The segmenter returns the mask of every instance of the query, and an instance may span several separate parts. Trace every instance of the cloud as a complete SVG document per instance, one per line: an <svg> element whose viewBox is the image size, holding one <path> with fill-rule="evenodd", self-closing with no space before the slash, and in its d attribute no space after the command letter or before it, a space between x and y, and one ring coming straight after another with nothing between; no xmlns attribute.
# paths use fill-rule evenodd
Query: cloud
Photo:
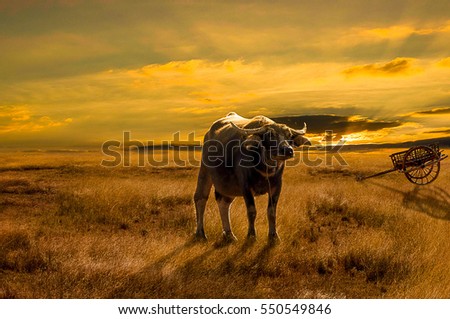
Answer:
<svg viewBox="0 0 450 319"><path fill-rule="evenodd" d="M7 1L0 0L0 6L21 9L15 14L3 14L0 18L0 27L3 31L0 39L3 60L0 64L3 79L27 80L41 77L58 76L65 77L77 74L97 72L109 68L131 69L152 63L163 64L173 61L187 61L195 59L215 61L244 59L248 61L283 64L289 63L334 62L354 60L356 64L369 63L374 59L390 59L396 56L416 56L417 47L423 57L430 53L436 56L449 51L448 41L440 38L431 43L429 39L419 39L407 48L403 45L403 39L415 35L439 36L445 34L448 18L444 13L449 6L444 3L427 6L420 4L410 5L409 1L377 1L376 4L351 0L345 1L346 5L330 5L320 1L298 2L286 1L285 5L262 1L255 3L216 3L212 5L204 2L180 1L134 1L132 5L125 1L114 1L105 5L98 4L103 1L86 1L64 0L40 1L29 0ZM392 41L385 41L392 34ZM407 9L407 14L399 14ZM30 14L34 9L38 14Z"/></svg>
<svg viewBox="0 0 450 319"><path fill-rule="evenodd" d="M450 107L439 107L441 108L436 108L429 110L421 111L413 113L413 115L437 115L446 114L450 114Z"/></svg>
<svg viewBox="0 0 450 319"><path fill-rule="evenodd" d="M19 0L15 1L5 0L0 0L0 12L4 11L16 13L25 10L32 8L43 8L60 7L64 8L65 7L71 8L82 3L82 0L55 0L47 1L25 0ZM108 0L98 0L95 2L108 2Z"/></svg>
<svg viewBox="0 0 450 319"><path fill-rule="evenodd" d="M433 26L427 27L414 26L411 24L407 24L393 25L385 27L371 28L359 28L355 30L360 35L367 38L367 39L394 40L404 39L413 35L428 35L446 33L450 33L450 20L448 20L443 23L437 24Z"/></svg>
<svg viewBox="0 0 450 319"><path fill-rule="evenodd" d="M359 76L376 76L387 77L401 75L409 75L417 72L418 70L413 67L415 59L411 58L398 58L386 63L379 63L362 65L358 66L354 66L346 69L341 72L348 77Z"/></svg>
<svg viewBox="0 0 450 319"><path fill-rule="evenodd" d="M416 31L413 27L404 25L397 25L383 28L379 28L365 29L359 30L359 34L368 38L387 39L395 39L404 38L416 32Z"/></svg>
<svg viewBox="0 0 450 319"><path fill-rule="evenodd" d="M258 63L247 63L242 60L226 60L222 62L212 62L208 60L195 59L184 61L173 61L163 64L155 64L147 65L137 69L125 70L125 72L119 70L117 75L132 78L136 87L148 85L149 87L154 89L156 84L159 88L182 87L207 87L219 82L229 81L230 79L242 77L247 77L258 72L261 65ZM197 91L189 93L192 95L206 95L205 91Z"/></svg>
<svg viewBox="0 0 450 319"><path fill-rule="evenodd" d="M2 57L0 60L0 67L2 70L2 76L0 82L9 83L13 81L22 80L38 79L54 77L66 77L69 73L71 76L86 72L86 67L92 63L92 60L100 59L113 54L117 54L117 49L102 39L88 34L84 35L77 34L76 32L70 33L57 31L51 33L28 36L4 36L0 35L0 42L2 46Z"/></svg>
<svg viewBox="0 0 450 319"><path fill-rule="evenodd" d="M225 114L230 108L229 106L216 107L212 107L205 106L201 107L181 107L170 109L170 112L172 112L175 114L192 114L197 115L212 114L210 115L217 114L221 114L221 113Z"/></svg>
<svg viewBox="0 0 450 319"><path fill-rule="evenodd" d="M59 127L68 125L73 122L73 118L66 118L59 120L55 120L48 116L43 115L33 114L28 108L21 106L0 106L0 134L11 133L33 133L40 132L49 128Z"/></svg>
<svg viewBox="0 0 450 319"><path fill-rule="evenodd" d="M433 134L450 134L450 128L444 129L446 128L439 130L428 131L424 133Z"/></svg>
<svg viewBox="0 0 450 319"><path fill-rule="evenodd" d="M14 121L12 122L21 121L25 121L30 119L30 115L31 113L26 107L22 106L0 106L0 120L2 124L5 121Z"/></svg>
<svg viewBox="0 0 450 319"><path fill-rule="evenodd" d="M437 64L439 67L450 68L450 57L445 57L447 58L444 58L437 62Z"/></svg>
<svg viewBox="0 0 450 319"><path fill-rule="evenodd" d="M1 94L4 102L16 108L4 111L0 121L11 133L6 139L12 140L20 134L38 139L48 132L57 129L65 134L44 135L48 143L64 143L68 137L80 144L119 138L124 130L132 131L135 138L143 140L152 139L158 141L177 131L196 131L199 137L217 119L232 111L246 117L260 114L277 118L293 114L311 116L301 119L299 126L306 121L312 134L322 134L325 129L332 129L342 135L358 132L374 133L372 139L381 138L390 130L403 126L403 119L399 116L415 110L423 110L423 105L447 105L443 100L447 94L434 89L446 84L445 70L437 70L443 79L430 76L426 67L423 74L415 77L400 77L393 81L381 81L370 78L348 81L340 73L346 64L334 63L311 63L277 64L258 61L234 60L212 61L205 59L193 59L150 64L132 68L121 68L64 78L22 82L20 86L11 86ZM434 122L427 130L446 125ZM428 117L414 120L426 124ZM360 114L363 116L352 116L348 114Z"/></svg>

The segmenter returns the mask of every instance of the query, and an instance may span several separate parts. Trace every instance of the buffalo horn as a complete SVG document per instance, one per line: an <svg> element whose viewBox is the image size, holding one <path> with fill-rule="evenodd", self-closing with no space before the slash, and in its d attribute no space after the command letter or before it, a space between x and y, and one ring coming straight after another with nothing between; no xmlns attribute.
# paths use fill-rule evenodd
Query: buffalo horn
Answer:
<svg viewBox="0 0 450 319"><path fill-rule="evenodd" d="M293 129L294 132L299 135L304 135L306 133L307 127L306 123L304 123L304 127L300 130L297 130Z"/></svg>

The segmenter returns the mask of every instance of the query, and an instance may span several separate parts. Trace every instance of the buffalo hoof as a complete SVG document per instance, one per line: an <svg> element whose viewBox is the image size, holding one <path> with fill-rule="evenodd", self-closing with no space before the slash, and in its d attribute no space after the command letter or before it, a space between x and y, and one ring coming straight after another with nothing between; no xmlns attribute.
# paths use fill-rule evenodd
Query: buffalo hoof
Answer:
<svg viewBox="0 0 450 319"><path fill-rule="evenodd" d="M249 244L250 243L256 242L256 233L254 232L250 232L247 235L246 240Z"/></svg>
<svg viewBox="0 0 450 319"><path fill-rule="evenodd" d="M204 231L196 231L196 233L194 235L194 241L199 242L203 242L207 241L207 238Z"/></svg>
<svg viewBox="0 0 450 319"><path fill-rule="evenodd" d="M269 234L268 241L269 246L274 246L280 243L280 238L277 233L273 234Z"/></svg>
<svg viewBox="0 0 450 319"><path fill-rule="evenodd" d="M237 239L233 233L223 232L223 241L226 243L232 243L237 242Z"/></svg>
<svg viewBox="0 0 450 319"><path fill-rule="evenodd" d="M221 248L232 244L236 242L237 242L237 238L235 237L233 233L229 233L223 232L222 235L222 239L215 243L217 244L213 245L217 248Z"/></svg>
<svg viewBox="0 0 450 319"><path fill-rule="evenodd" d="M222 236L222 239L216 242L214 245L215 248L223 248L237 242L237 239L232 233L230 234L224 232Z"/></svg>

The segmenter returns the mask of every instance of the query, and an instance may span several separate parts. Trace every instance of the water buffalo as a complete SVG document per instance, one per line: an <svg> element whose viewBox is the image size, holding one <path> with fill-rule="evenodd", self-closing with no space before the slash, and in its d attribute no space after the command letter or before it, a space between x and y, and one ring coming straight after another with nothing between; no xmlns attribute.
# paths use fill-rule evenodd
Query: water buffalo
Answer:
<svg viewBox="0 0 450 319"><path fill-rule="evenodd" d="M248 240L256 237L255 225L256 212L254 196L268 193L268 207L267 211L269 226L269 241L276 241L278 237L276 226L276 208L282 185L282 177L285 161L294 156L293 146L311 145L310 141L304 137L306 130L306 123L301 131L293 129L283 124L279 124L264 116L256 116L250 119L244 118L233 112L214 122L205 135L202 150L202 160L199 172L197 186L194 197L197 224L196 239L206 239L204 228L204 214L206 203L213 185L222 223L224 240L229 243L236 240L230 225L230 206L235 197L242 196L246 204L248 220Z"/></svg>

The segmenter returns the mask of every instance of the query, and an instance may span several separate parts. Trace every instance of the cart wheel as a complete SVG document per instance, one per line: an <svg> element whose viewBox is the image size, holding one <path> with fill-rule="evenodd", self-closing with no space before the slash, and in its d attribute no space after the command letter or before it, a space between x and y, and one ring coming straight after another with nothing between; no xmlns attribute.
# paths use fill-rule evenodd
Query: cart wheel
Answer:
<svg viewBox="0 0 450 319"><path fill-rule="evenodd" d="M403 164L403 171L407 179L414 184L423 185L429 184L435 180L439 174L440 168L439 155L431 148L427 146L418 146L412 148L405 153Z"/></svg>

